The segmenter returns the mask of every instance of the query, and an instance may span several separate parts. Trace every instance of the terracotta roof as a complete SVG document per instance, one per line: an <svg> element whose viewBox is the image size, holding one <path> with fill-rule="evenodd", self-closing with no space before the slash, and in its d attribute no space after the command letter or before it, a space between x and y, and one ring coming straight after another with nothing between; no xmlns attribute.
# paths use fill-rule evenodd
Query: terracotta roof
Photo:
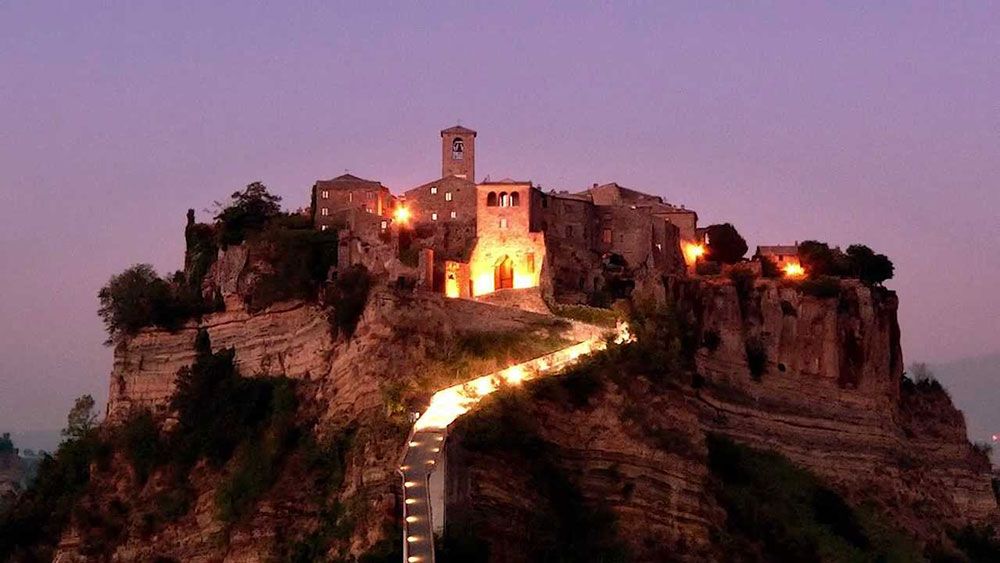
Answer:
<svg viewBox="0 0 1000 563"><path fill-rule="evenodd" d="M366 184L376 186L381 186L381 183L377 181L364 179L350 174L343 174L343 175L327 180L318 180L317 185L321 184L327 187L338 187L331 184Z"/></svg>
<svg viewBox="0 0 1000 563"><path fill-rule="evenodd" d="M447 134L471 134L474 138L477 134L477 132L471 129L464 127L460 125L452 126L441 131L441 135L443 136Z"/></svg>

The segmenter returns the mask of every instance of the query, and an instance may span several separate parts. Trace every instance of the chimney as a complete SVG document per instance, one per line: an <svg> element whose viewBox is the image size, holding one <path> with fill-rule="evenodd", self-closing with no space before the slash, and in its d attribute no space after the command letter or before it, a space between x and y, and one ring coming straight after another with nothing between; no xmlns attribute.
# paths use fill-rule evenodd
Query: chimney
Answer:
<svg viewBox="0 0 1000 563"><path fill-rule="evenodd" d="M592 189L596 189L598 187L598 183L593 183L592 188Z"/></svg>

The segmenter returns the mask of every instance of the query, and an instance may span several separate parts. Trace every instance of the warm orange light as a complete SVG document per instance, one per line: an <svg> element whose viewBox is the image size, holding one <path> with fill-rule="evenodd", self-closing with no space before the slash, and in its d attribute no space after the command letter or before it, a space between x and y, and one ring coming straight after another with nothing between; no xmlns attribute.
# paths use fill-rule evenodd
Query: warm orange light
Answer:
<svg viewBox="0 0 1000 563"><path fill-rule="evenodd" d="M409 223L411 216L409 209L404 206L400 205L395 208L393 214L394 222L398 223L399 225L404 226Z"/></svg>
<svg viewBox="0 0 1000 563"><path fill-rule="evenodd" d="M688 266L693 266L697 261L701 257L705 254L705 249L703 245L686 242L682 242L682 250L684 255L685 261Z"/></svg>
<svg viewBox="0 0 1000 563"><path fill-rule="evenodd" d="M789 262L784 265L783 270L786 277L791 278L801 278L805 276L805 271L801 264L797 262Z"/></svg>

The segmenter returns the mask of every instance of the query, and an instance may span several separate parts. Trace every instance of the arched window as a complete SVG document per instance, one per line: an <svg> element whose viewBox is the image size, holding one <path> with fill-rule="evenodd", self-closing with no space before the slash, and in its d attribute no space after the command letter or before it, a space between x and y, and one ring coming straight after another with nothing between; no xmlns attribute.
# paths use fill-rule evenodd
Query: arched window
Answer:
<svg viewBox="0 0 1000 563"><path fill-rule="evenodd" d="M462 160L464 155L464 142L461 138L457 137L453 139L452 146L452 156L454 160Z"/></svg>
<svg viewBox="0 0 1000 563"><path fill-rule="evenodd" d="M499 195L499 203L500 207L510 207L510 200L508 192L501 192Z"/></svg>
<svg viewBox="0 0 1000 563"><path fill-rule="evenodd" d="M519 192L512 192L510 195L510 205L513 207L519 206L519 198L520 200Z"/></svg>
<svg viewBox="0 0 1000 563"><path fill-rule="evenodd" d="M494 207L498 205L498 200L496 192L489 192L487 196L487 206Z"/></svg>

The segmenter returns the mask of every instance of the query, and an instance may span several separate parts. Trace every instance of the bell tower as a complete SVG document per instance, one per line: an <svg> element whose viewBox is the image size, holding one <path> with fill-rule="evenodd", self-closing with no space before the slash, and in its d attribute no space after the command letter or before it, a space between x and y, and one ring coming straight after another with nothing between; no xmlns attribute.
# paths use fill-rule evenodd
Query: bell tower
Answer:
<svg viewBox="0 0 1000 563"><path fill-rule="evenodd" d="M457 125L441 131L442 145L442 177L457 176L475 183L475 143L476 131Z"/></svg>

